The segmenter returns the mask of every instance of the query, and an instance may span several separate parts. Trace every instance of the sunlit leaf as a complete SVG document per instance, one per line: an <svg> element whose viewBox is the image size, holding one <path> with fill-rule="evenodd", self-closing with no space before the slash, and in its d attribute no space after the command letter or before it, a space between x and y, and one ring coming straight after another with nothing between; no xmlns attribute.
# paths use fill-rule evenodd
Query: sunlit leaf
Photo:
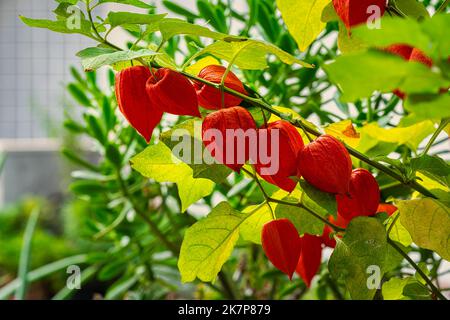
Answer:
<svg viewBox="0 0 450 320"><path fill-rule="evenodd" d="M438 201L430 198L424 198L405 201L397 201L395 205L399 208L401 223L407 229L415 243L422 248L433 250L446 260L450 260L450 209Z"/></svg>
<svg viewBox="0 0 450 320"><path fill-rule="evenodd" d="M231 254L235 244L239 237L239 228L248 216L235 210L226 202L222 202L214 208L208 216L194 224L186 231L182 245L178 262L178 266L181 276L183 282L190 282L198 278L203 281L208 282L213 282L224 264Z"/></svg>
<svg viewBox="0 0 450 320"><path fill-rule="evenodd" d="M267 66L267 55L272 54L278 57L283 62L287 64L298 64L305 67L311 67L313 66L298 59L270 43L260 40L246 39L242 41L217 41L200 51L197 55L210 54L218 58L231 62L242 69L257 70L265 69Z"/></svg>
<svg viewBox="0 0 450 320"><path fill-rule="evenodd" d="M325 133L333 136L339 139L344 142L348 145L352 147L358 146L360 139L360 134L354 126L351 120L345 120L339 122L333 123L329 125L324 128Z"/></svg>
<svg viewBox="0 0 450 320"><path fill-rule="evenodd" d="M322 20L322 13L325 7L329 4L330 0L277 0L277 6L280 11L289 31L296 41L301 51L306 50L310 44L314 41L324 28L325 24Z"/></svg>
<svg viewBox="0 0 450 320"><path fill-rule="evenodd" d="M158 182L172 182L177 184L183 212L192 204L196 202L200 199L210 194L213 190L214 184L211 180L201 178L197 179L193 177L193 172L191 168L173 155L170 149L163 143L149 146L143 151L131 159L131 164L132 168L140 173L144 176L152 179Z"/></svg>

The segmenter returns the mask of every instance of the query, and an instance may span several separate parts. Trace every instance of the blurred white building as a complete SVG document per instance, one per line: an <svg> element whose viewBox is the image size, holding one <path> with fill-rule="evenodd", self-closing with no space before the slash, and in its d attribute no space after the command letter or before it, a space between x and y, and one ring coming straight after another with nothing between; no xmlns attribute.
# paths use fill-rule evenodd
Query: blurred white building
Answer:
<svg viewBox="0 0 450 320"><path fill-rule="evenodd" d="M62 35L42 29L29 28L20 21L19 15L36 18L44 18L55 19L52 12L58 4L53 0L0 0L0 154L6 155L5 165L0 175L0 205L13 202L27 194L35 194L45 196L51 196L60 192L61 188L59 145L57 138L61 127L65 102L68 97L64 88L71 78L69 66L80 64L75 53L94 42L80 35Z"/></svg>

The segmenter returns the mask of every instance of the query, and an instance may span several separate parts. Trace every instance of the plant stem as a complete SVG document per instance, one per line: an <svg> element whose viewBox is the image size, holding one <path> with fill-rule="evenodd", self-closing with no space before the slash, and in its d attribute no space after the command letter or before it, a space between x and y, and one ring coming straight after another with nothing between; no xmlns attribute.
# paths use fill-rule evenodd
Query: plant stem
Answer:
<svg viewBox="0 0 450 320"><path fill-rule="evenodd" d="M442 300L447 300L446 298L433 283L425 274L420 268L412 259L409 255L402 250L395 242L388 237L387 240L388 244L392 247L404 257L417 272L424 280L430 287L434 295Z"/></svg>
<svg viewBox="0 0 450 320"><path fill-rule="evenodd" d="M276 217L275 214L269 202L270 202L270 198L259 180L256 173L256 172L255 168L253 173L248 170L244 168L240 169L245 172L251 176L258 186L262 193L269 208L271 212L272 217L275 221Z"/></svg>
<svg viewBox="0 0 450 320"><path fill-rule="evenodd" d="M436 14L443 13L445 12L445 10L450 3L450 0L445 0L441 5L436 11Z"/></svg>
<svg viewBox="0 0 450 320"><path fill-rule="evenodd" d="M236 296L229 281L227 276L223 270L221 270L218 275L219 280L220 280L225 293L228 298L228 299L235 300L236 300Z"/></svg>
<svg viewBox="0 0 450 320"><path fill-rule="evenodd" d="M138 207L134 201L133 197L131 195L128 191L127 187L118 169L117 175L117 179L119 183L123 196L129 200L134 210L147 224L152 232L176 257L179 253L180 249L178 245L174 244L168 240L166 236L161 232L156 224Z"/></svg>
<svg viewBox="0 0 450 320"><path fill-rule="evenodd" d="M103 38L98 31L95 25L92 15L92 10L90 7L90 0L87 0L86 3L86 9L88 16L90 22L93 30L96 36L101 39L105 41L107 40Z"/></svg>
<svg viewBox="0 0 450 320"><path fill-rule="evenodd" d="M305 206L301 203L300 202L296 203L286 201L272 198L268 198L268 202L273 202L279 204L291 206L294 206L303 209L307 212L323 222L332 228L336 231L341 231L341 232L345 231L345 229L338 226L329 221L310 209Z"/></svg>
<svg viewBox="0 0 450 320"><path fill-rule="evenodd" d="M440 134L450 122L450 118L445 118L447 119L443 119L439 125L439 126L430 139L425 148L423 152L422 151L422 156L427 154Z"/></svg>

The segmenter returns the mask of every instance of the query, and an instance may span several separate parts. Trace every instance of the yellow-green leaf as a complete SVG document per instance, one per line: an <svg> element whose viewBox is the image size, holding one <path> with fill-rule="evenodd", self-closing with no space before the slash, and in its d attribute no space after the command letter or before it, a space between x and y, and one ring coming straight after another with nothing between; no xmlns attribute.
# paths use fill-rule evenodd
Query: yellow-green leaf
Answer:
<svg viewBox="0 0 450 320"><path fill-rule="evenodd" d="M399 213L397 212L389 218L386 224L387 231L388 230L390 230L389 237L393 240L402 244L403 246L407 247L412 244L412 239L409 233L406 229L401 223L400 219L397 218L394 223L394 219ZM394 224L392 225L393 222Z"/></svg>
<svg viewBox="0 0 450 320"><path fill-rule="evenodd" d="M247 241L250 241L256 244L261 244L261 232L264 225L265 224L273 219L271 211L268 203L264 203L259 205L253 205L248 207L243 210L243 213L249 214L248 218L243 222L240 228L240 234L243 239ZM275 210L275 204L270 204L273 210Z"/></svg>
<svg viewBox="0 0 450 320"><path fill-rule="evenodd" d="M239 227L248 215L239 212L235 210L226 202L222 202L212 210L208 216L194 224L186 231L181 248L178 266L181 274L182 282L190 282L198 278L203 281L208 282L213 282L224 264L231 254L235 244L239 237Z"/></svg>
<svg viewBox="0 0 450 320"><path fill-rule="evenodd" d="M362 138L359 150L365 151L361 149L367 149L367 145L362 143L362 142L366 135L368 139L374 141L391 143L399 145L406 145L415 150L424 139L436 130L432 121L424 121L407 127L400 127L389 129L382 128L376 123L370 123L364 126L361 130L361 134Z"/></svg>
<svg viewBox="0 0 450 320"><path fill-rule="evenodd" d="M401 223L407 229L411 236L413 241L420 247L432 250L439 254L443 259L450 260L450 209L438 201L430 198L424 198L405 201L398 201L395 206L399 207Z"/></svg>
<svg viewBox="0 0 450 320"><path fill-rule="evenodd" d="M329 4L330 0L277 0L277 5L289 31L296 41L301 51L306 50L310 44L314 41L324 28L325 24L322 20L322 13L325 7Z"/></svg>
<svg viewBox="0 0 450 320"><path fill-rule="evenodd" d="M341 140L350 146L355 147L359 144L360 138L360 134L353 125L352 120L345 120L331 124L324 128L325 133L333 136Z"/></svg>
<svg viewBox="0 0 450 320"><path fill-rule="evenodd" d="M196 54L196 56L200 56L204 54L210 54L234 64L242 69L256 70L260 70L267 67L267 55L272 54L278 57L283 62L287 64L298 64L305 67L311 68L313 66L303 61L298 59L272 44L264 41L258 40L247 39L240 41L217 41L203 49L203 50Z"/></svg>
<svg viewBox="0 0 450 320"><path fill-rule="evenodd" d="M342 53L349 53L361 51L367 49L367 45L364 42L364 41L359 38L355 35L349 33L344 24L340 21L339 21L338 46L338 47Z"/></svg>
<svg viewBox="0 0 450 320"><path fill-rule="evenodd" d="M209 56L208 56L201 59L200 59L195 63L185 69L185 71L189 73L194 75L198 75L201 70L207 66L212 65L221 65L219 61L213 57Z"/></svg>
<svg viewBox="0 0 450 320"><path fill-rule="evenodd" d="M214 183L208 179L199 178L197 179L193 177L193 169L174 156L169 148L164 143L160 143L147 147L146 149L131 159L131 164L133 169L139 172L145 177L153 179L158 182L172 182L177 184L183 212L192 204L196 202L200 199L208 195L213 191Z"/></svg>

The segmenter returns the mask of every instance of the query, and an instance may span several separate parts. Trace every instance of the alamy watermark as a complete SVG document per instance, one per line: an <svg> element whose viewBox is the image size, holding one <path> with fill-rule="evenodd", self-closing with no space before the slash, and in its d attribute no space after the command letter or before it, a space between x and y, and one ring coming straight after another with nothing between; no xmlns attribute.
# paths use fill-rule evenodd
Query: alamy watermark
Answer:
<svg viewBox="0 0 450 320"><path fill-rule="evenodd" d="M69 275L66 281L66 287L71 290L80 290L81 288L81 270L79 266L75 265L71 265L67 268L66 273Z"/></svg>

